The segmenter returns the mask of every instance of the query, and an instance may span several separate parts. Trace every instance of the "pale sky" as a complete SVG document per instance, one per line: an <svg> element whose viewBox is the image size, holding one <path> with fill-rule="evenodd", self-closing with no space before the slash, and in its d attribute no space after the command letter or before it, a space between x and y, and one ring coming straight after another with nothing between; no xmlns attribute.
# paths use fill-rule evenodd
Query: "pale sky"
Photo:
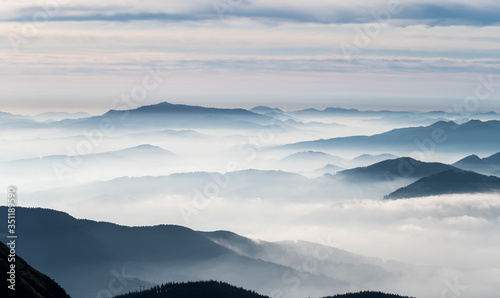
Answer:
<svg viewBox="0 0 500 298"><path fill-rule="evenodd" d="M365 109L447 109L473 95L482 79L492 75L493 82L500 83L500 1L402 1L359 0L355 1L321 0L312 1L252 0L119 1L71 0L14 1L3 0L0 4L0 111L25 114L49 111L85 111L99 114L110 109L113 101L142 83L148 68L159 68L167 75L157 87L147 93L147 98L140 104L149 104L165 101L209 106L240 107L248 108L262 104L290 109L334 106ZM482 100L479 110L500 110L500 86L496 86L486 100Z"/></svg>

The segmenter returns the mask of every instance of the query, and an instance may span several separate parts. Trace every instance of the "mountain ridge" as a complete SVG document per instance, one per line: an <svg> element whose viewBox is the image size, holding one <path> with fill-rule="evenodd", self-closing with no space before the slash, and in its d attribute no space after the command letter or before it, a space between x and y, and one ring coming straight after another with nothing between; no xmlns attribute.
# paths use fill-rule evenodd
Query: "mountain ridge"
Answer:
<svg viewBox="0 0 500 298"><path fill-rule="evenodd" d="M399 199L431 196L453 194L480 193L500 192L500 178L493 176L488 176L469 171L457 170L449 170L422 178L415 182L405 187L399 189L386 196L385 199Z"/></svg>

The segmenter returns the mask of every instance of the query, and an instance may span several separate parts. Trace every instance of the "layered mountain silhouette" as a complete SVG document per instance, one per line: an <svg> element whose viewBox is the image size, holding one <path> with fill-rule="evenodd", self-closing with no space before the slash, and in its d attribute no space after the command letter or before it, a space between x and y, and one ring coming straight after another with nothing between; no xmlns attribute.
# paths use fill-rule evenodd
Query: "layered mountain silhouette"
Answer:
<svg viewBox="0 0 500 298"><path fill-rule="evenodd" d="M319 168L313 171L314 174L318 175L331 174L335 174L341 171L346 169L343 168L335 165L329 164L326 165L326 166Z"/></svg>
<svg viewBox="0 0 500 298"><path fill-rule="evenodd" d="M65 128L98 127L101 122L112 123L114 127L123 129L160 128L226 128L230 127L234 129L253 129L265 126L279 123L280 121L267 116L242 109L231 109L211 108L178 104L172 104L167 102L163 102L158 104L146 106L142 106L134 109L120 110L111 110L102 115L83 119L71 120L65 120L53 123L52 126Z"/></svg>
<svg viewBox="0 0 500 298"><path fill-rule="evenodd" d="M268 295L277 289L286 294L312 295L345 292L354 285L369 285L380 282L393 282L403 277L406 267L387 264L381 260L363 257L327 246L304 242L285 242L273 243L253 240L228 232L198 232L181 226L165 225L145 227L129 227L108 223L76 219L65 213L47 209L18 207L16 212L20 220L16 230L24 237L18 252L31 264L54 278L73 296L95 296L99 294L116 295L136 290L140 286L148 287L166 282L183 282L193 280L220 280ZM303 259L312 257L307 253L321 248L321 265L314 273L302 265ZM305 275L299 291L290 285L291 281ZM0 207L0 220L4 220L7 213L6 207Z"/></svg>
<svg viewBox="0 0 500 298"><path fill-rule="evenodd" d="M404 128L392 130L384 133L370 136L357 136L336 138L321 140L301 142L282 146L274 149L305 150L333 150L358 148L367 148L367 150L393 152L396 150L400 150L425 152L468 151L489 151L497 149L500 145L500 121L493 120L484 122L477 120L472 120L460 125L453 122L439 121L429 126Z"/></svg>
<svg viewBox="0 0 500 298"><path fill-rule="evenodd" d="M66 119L75 119L86 118L91 117L91 115L87 113L83 112L70 113L64 112L47 112L31 117L34 119L41 122L47 122L60 121Z"/></svg>
<svg viewBox="0 0 500 298"><path fill-rule="evenodd" d="M30 266L29 264L18 255L15 256L15 262L9 262L10 249L2 242L0 242L0 270L4 276L1 280L0 295L1 297L24 298L59 298L70 297L54 280ZM15 264L15 284L14 290L8 288L11 283L7 281L8 275L7 273L11 270L10 264Z"/></svg>
<svg viewBox="0 0 500 298"><path fill-rule="evenodd" d="M421 179L386 196L387 199L395 199L419 197L450 194L479 193L485 193L500 192L500 178L492 176L488 176L469 171L457 170L450 170L432 175Z"/></svg>
<svg viewBox="0 0 500 298"><path fill-rule="evenodd" d="M33 189L43 188L43 184L59 183L73 179L83 181L104 180L124 176L141 176L148 175L169 174L182 169L188 168L190 164L174 153L157 146L146 144L120 150L100 153L86 154L79 155L76 151L71 155L56 155L34 158L17 160L0 163L0 177L8 177L11 183L24 184ZM27 179L31 185L25 184Z"/></svg>
<svg viewBox="0 0 500 298"><path fill-rule="evenodd" d="M383 160L395 159L399 157L392 154L380 154L376 155L364 154L352 159L349 163L351 167L359 167L366 166L380 162L385 161Z"/></svg>
<svg viewBox="0 0 500 298"><path fill-rule="evenodd" d="M448 170L458 170L455 167L441 163L431 162L422 162L409 157L404 157L382 161L366 167L360 167L339 172L337 176L342 179L347 181L359 183L368 182L377 182L390 181L400 179L417 179L434 174Z"/></svg>
<svg viewBox="0 0 500 298"><path fill-rule="evenodd" d="M166 195L179 195L189 197L199 194L203 195L206 186L215 184L217 188L217 196L233 201L257 198L274 202L315 202L358 197L362 196L366 198L380 198L398 188L407 185L418 178L404 179L399 176L395 177L389 175L389 181L396 185L394 189L387 185L384 175L385 171L380 174L383 180L378 181L383 185L374 185L373 180L361 181L354 177L343 179L343 176L328 174L314 178L308 178L299 174L281 171L252 169L225 173L209 172L194 172L178 173L164 176L122 177L106 181L96 182L76 186L64 187L36 192L25 195L26 201L35 202L39 200L45 200L64 203L70 201L77 203L121 202L125 204L131 200L140 201ZM351 181L359 184L354 188L346 183ZM69 193L74 194L68 199Z"/></svg>
<svg viewBox="0 0 500 298"><path fill-rule="evenodd" d="M285 157L279 161L278 166L285 170L294 170L296 171L302 169L313 170L328 164L334 164L340 166L344 165L347 161L345 159L322 152L314 151L306 151L302 152L298 152Z"/></svg>
<svg viewBox="0 0 500 298"><path fill-rule="evenodd" d="M490 174L500 170L500 152L484 158L481 158L476 155L470 155L458 161L453 164L454 166L464 170L472 171L484 174Z"/></svg>
<svg viewBox="0 0 500 298"><path fill-rule="evenodd" d="M255 241L227 231L218 231L214 232L206 232L205 235L214 242L220 245L231 249L242 255L252 258L276 263L285 266L290 266L294 268L298 268L302 267L304 258L309 252L314 251L325 256L317 265L316 272L332 278L346 280L354 284L362 284L369 287L376 287L378 283L383 283L389 280L396 280L403 275L400 273L411 271L411 266L401 263L393 261L387 263L377 258L369 258L358 255L339 249L316 243L304 241L285 241L277 242Z"/></svg>
<svg viewBox="0 0 500 298"><path fill-rule="evenodd" d="M23 245L19 245L19 253L31 264L54 278L73 296L93 296L104 293L116 295L137 289L139 285L149 286L153 283L159 284L167 281L212 280L223 280L235 285L256 290L263 293L270 293L279 285L283 284L283 274L300 274L300 270L274 263L248 257L240 254L209 239L205 233L178 226L165 225L148 227L129 227L87 220L78 220L65 213L47 209L17 207L17 214L20 219L17 230L23 237ZM320 289L324 291L344 292L348 286L348 282L329 277L322 274L310 274L308 279L301 282L301 291L315 293ZM5 220L7 212L6 207L0 207L0 220ZM290 290L290 286L284 285L284 292ZM112 280L113 287L108 286Z"/></svg>
<svg viewBox="0 0 500 298"><path fill-rule="evenodd" d="M314 117L321 117L344 116L352 116L357 117L361 116L374 117L392 117L415 116L425 116L437 118L452 117L456 118L463 116L459 113L455 114L443 111L418 112L414 111L401 111L379 110L378 111L372 110L367 110L349 109L337 107L328 107L322 110L311 108L290 112L290 114L299 116ZM473 115L487 115L491 117L498 116L498 113L491 111L486 113L478 113Z"/></svg>

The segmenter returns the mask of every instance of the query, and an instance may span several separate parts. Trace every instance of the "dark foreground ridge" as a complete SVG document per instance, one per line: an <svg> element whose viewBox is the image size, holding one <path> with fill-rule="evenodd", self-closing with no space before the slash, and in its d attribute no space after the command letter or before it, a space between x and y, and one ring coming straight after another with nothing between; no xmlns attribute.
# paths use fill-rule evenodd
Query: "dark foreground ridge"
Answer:
<svg viewBox="0 0 500 298"><path fill-rule="evenodd" d="M115 297L128 298L196 298L223 298L227 297L244 298L268 298L270 297L258 294L256 292L233 286L227 283L215 281L200 281L196 282L176 283L168 283L152 287L151 289L139 292L133 292Z"/></svg>
<svg viewBox="0 0 500 298"><path fill-rule="evenodd" d="M333 296L325 297L323 298L411 298L413 297L406 296L402 296L394 294L389 294L381 292L367 291L362 291L364 292L353 293L341 294Z"/></svg>
<svg viewBox="0 0 500 298"><path fill-rule="evenodd" d="M15 258L15 262L9 262L9 256L10 250L4 243L0 242L0 271L5 274L11 270L10 265L15 263L15 291L8 288L9 283L5 277L1 279L0 297L39 298L59 298L70 297L57 283L46 275L38 271L32 267L16 254Z"/></svg>
<svg viewBox="0 0 500 298"><path fill-rule="evenodd" d="M242 288L236 287L226 283L217 281L199 281L197 282L175 283L168 283L161 285L152 287L151 289L139 292L134 292L114 297L117 298L271 298L268 296L261 295L253 291L246 290ZM334 296L324 297L328 298L412 298L405 296L401 296L393 294L387 294L380 292L373 292L363 291L365 292L343 294Z"/></svg>

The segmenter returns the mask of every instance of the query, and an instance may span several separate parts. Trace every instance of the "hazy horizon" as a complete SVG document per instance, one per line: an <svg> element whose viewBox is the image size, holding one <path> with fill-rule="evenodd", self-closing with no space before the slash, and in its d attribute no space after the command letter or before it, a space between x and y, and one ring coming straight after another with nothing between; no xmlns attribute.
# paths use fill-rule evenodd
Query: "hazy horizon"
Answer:
<svg viewBox="0 0 500 298"><path fill-rule="evenodd" d="M327 108L354 109L361 111L383 111L406 112L413 112L422 113L438 111L447 112L453 112L451 106L448 106L422 107L405 106L397 107L374 105L351 105L347 104L343 105L329 104L296 104L292 105L282 104L274 104L264 103L260 104L242 103L238 105L234 104L233 105L224 103L218 104L213 104L204 102L188 101L158 100L135 106L134 108L138 108L144 106L150 106L165 102L173 104L207 107L208 108L233 109L243 109L250 110L256 107L262 106L280 109L285 112L294 112L307 109L312 109L323 110ZM25 116L35 116L47 113L68 113L72 114L79 113L86 113L92 116L97 116L102 115L111 110L113 110L113 106L104 106L100 108L83 108L79 109L79 107L55 109L45 107L34 110L25 106L12 106L14 107L4 109L0 111L16 115ZM481 106L473 113L482 113L493 112L500 113L500 107L495 107ZM461 100L451 101L452 104L461 102ZM123 108L118 110L126 110L131 108Z"/></svg>

